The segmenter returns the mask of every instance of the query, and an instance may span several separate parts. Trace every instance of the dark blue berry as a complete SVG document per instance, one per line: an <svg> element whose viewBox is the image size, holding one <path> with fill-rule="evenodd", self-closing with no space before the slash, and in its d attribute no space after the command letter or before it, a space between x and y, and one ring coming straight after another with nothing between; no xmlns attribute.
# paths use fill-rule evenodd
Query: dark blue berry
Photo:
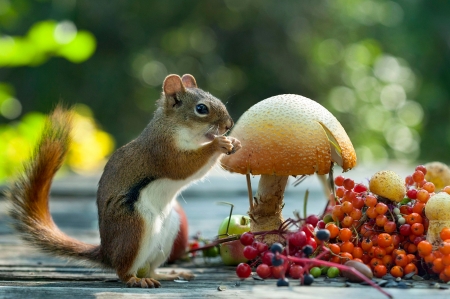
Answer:
<svg viewBox="0 0 450 299"><path fill-rule="evenodd" d="M312 254L314 250L312 246L310 245L305 245L302 250L305 255L308 256Z"/></svg>
<svg viewBox="0 0 450 299"><path fill-rule="evenodd" d="M284 278L280 278L279 280L278 278L277 285L278 287L289 286L289 282L288 279Z"/></svg>
<svg viewBox="0 0 450 299"><path fill-rule="evenodd" d="M321 229L317 231L316 235L317 239L321 240L322 241L328 241L330 237L330 233L329 230L325 229Z"/></svg>
<svg viewBox="0 0 450 299"><path fill-rule="evenodd" d="M275 266L281 266L284 262L284 260L283 259L279 257L273 256L272 259L272 265Z"/></svg>
<svg viewBox="0 0 450 299"><path fill-rule="evenodd" d="M279 243L276 243L272 244L270 248L271 252L275 254L275 253L279 252L277 253L281 253L283 249L282 245Z"/></svg>
<svg viewBox="0 0 450 299"><path fill-rule="evenodd" d="M310 274L305 274L303 278L303 285L311 285L314 281L314 277Z"/></svg>

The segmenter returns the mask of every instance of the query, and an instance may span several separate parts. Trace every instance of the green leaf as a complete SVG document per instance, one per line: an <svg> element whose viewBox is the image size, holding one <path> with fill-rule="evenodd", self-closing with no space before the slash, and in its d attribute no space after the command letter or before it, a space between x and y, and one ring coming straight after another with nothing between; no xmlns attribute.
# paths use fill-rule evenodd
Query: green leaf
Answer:
<svg viewBox="0 0 450 299"><path fill-rule="evenodd" d="M90 32L84 31L79 31L76 36L72 41L65 45L60 48L57 53L61 56L65 58L74 63L80 63L88 59L94 52L96 48L96 40L94 36Z"/></svg>

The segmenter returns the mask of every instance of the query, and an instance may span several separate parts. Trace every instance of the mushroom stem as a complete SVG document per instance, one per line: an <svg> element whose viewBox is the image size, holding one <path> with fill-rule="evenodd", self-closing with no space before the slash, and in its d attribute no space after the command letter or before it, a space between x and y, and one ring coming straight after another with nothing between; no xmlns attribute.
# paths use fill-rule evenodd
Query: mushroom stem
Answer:
<svg viewBox="0 0 450 299"><path fill-rule="evenodd" d="M267 231L279 229L280 224L284 221L282 215L283 201L285 188L288 180L288 176L265 175L261 175L261 177L255 197L256 203L253 208L249 213L251 219L250 226L252 231ZM279 236L271 234L265 237L265 242L269 244L280 241Z"/></svg>
<svg viewBox="0 0 450 299"><path fill-rule="evenodd" d="M247 185L249 200L249 212L252 212L253 208L253 195L251 183L250 176L251 175L247 173L246 176L247 181Z"/></svg>

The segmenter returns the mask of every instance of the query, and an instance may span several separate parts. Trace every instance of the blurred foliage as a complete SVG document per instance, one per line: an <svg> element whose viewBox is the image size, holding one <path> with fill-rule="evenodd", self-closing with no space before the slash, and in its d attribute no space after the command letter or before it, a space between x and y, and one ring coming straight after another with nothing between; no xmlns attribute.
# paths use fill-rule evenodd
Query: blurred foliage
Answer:
<svg viewBox="0 0 450 299"><path fill-rule="evenodd" d="M74 127L73 131L72 142L69 149L67 163L71 170L83 174L95 173L101 170L106 162L104 158L111 153L114 147L114 143L112 137L107 133L101 130L95 122L93 118L92 111L85 105L79 104L74 107ZM20 121L7 125L0 125L0 182L16 174L23 161L29 158L38 140L43 128L45 120L45 115L37 112L29 112Z"/></svg>
<svg viewBox="0 0 450 299"><path fill-rule="evenodd" d="M257 0L190 1L174 0L161 1L53 0L0 0L0 45L45 43L27 66L12 68L11 61L0 69L0 80L11 84L0 87L0 102L4 90L17 90L12 100L0 107L15 118L30 111L48 112L60 98L69 103L83 103L91 107L104 128L116 137L120 146L139 134L150 118L160 93L163 78L169 73L193 73L200 87L223 99L235 120L255 102L277 94L294 93L314 99L334 113L347 131L357 150L359 161L363 163L378 162L393 159L405 162L439 160L449 163L450 123L446 121L449 114L450 72L449 38L450 26L450 2L417 0L325 0L283 1ZM96 41L96 51L88 61L76 64L77 45L86 46L88 55ZM57 38L56 27L65 34L64 42ZM92 38L74 43L78 35ZM21 104L23 111L13 110L17 103ZM44 38L33 38L36 29ZM42 64L50 55L55 57ZM0 116L0 122L8 121Z"/></svg>

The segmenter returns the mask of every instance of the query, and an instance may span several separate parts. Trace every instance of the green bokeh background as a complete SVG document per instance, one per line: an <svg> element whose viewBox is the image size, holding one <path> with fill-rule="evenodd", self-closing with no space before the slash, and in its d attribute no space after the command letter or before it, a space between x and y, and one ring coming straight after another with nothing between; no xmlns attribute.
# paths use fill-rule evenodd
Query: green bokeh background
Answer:
<svg viewBox="0 0 450 299"><path fill-rule="evenodd" d="M336 115L348 133L356 149L360 163L370 163L391 160L410 163L438 160L449 163L450 127L449 116L450 68L450 1L404 0L393 1L379 0L289 0L277 1L261 0L187 1L177 0L155 1L95 0L0 0L0 124L3 128L16 126L23 116L33 111L48 113L60 99L66 103L82 103L90 107L102 128L114 136L118 147L138 135L151 117L164 77L171 73L194 75L200 87L222 99L235 120L253 104L274 95L288 93L299 94L316 100Z"/></svg>

